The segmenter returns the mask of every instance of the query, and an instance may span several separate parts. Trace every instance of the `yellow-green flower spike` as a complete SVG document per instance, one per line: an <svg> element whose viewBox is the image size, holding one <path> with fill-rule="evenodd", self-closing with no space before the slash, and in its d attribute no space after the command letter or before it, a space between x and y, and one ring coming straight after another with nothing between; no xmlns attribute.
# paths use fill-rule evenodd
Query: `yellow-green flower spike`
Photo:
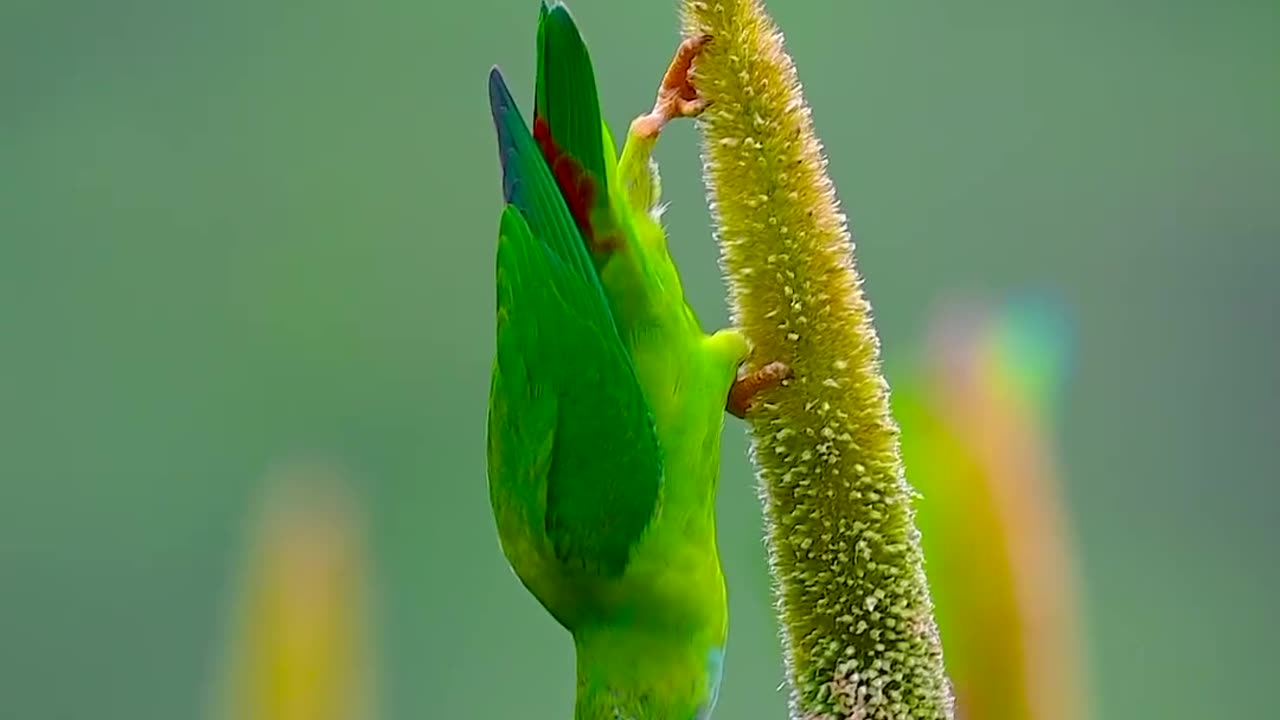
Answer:
<svg viewBox="0 0 1280 720"><path fill-rule="evenodd" d="M896 425L890 413L888 387L880 371L879 344L852 255L853 247L794 68L777 29L758 0L683 0L684 34L710 33L714 40L697 62L695 82L711 104L701 121L706 183L731 294L733 317L752 343L758 362L781 360L794 372L786 385L764 392L748 418L754 438L754 457L762 478L771 566L776 583L793 717L871 720L952 718L952 703L912 514L913 492L904 477Z"/></svg>

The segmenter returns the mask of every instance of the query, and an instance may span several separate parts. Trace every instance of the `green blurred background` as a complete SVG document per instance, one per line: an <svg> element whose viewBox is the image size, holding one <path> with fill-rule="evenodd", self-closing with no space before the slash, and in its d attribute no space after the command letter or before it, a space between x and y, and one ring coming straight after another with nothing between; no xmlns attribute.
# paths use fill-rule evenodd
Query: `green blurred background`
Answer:
<svg viewBox="0 0 1280 720"><path fill-rule="evenodd" d="M281 4L6 0L0 7L0 713L2 718L186 719L202 712L223 640L227 600L243 554L245 519L258 482L273 462L308 452L338 457L359 478L371 521L383 718L570 718L573 657L568 639L519 586L501 558L487 504L483 452L493 307L492 268L500 189L484 84L489 64L501 63L515 87L532 88L535 0ZM1094 682L1101 718L1274 717L1280 524L1275 450L1280 358L1280 4L1274 1L821 3L774 0L852 224L889 364L912 361L927 319L949 296L1053 288L1071 302L1077 329L1073 382L1060 435L1065 477L1084 575ZM743 425L729 422L719 520L734 617L719 718L784 718L780 662ZM595 55L608 120L619 130L647 105L677 39L675 2L572 2ZM693 303L710 327L725 323L724 292L708 230L693 125L674 126L660 146L673 247Z"/></svg>

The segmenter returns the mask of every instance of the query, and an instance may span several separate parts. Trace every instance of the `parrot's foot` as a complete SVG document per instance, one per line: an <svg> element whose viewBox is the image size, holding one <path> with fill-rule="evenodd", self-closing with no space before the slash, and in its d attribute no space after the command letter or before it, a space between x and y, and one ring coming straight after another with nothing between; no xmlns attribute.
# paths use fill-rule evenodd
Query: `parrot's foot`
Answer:
<svg viewBox="0 0 1280 720"><path fill-rule="evenodd" d="M725 409L735 417L742 418L752 409L754 398L761 392L777 387L792 376L792 369L782 362L774 361L736 378L730 389Z"/></svg>
<svg viewBox="0 0 1280 720"><path fill-rule="evenodd" d="M653 110L635 119L630 127L632 133L646 139L655 139L670 120L681 117L698 117L711 103L698 93L691 80L690 73L694 60L712 40L712 35L704 34L699 36L685 39L679 47L663 78Z"/></svg>

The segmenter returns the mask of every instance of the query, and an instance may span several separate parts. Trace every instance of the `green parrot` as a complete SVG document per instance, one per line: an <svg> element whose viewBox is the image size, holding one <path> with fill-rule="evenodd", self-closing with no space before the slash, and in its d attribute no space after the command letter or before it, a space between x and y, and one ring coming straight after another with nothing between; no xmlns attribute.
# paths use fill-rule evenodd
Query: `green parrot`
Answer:
<svg viewBox="0 0 1280 720"><path fill-rule="evenodd" d="M652 147L668 120L697 115L708 105L690 83L690 68L709 37L684 40L663 79L654 109L633 121L620 159L600 113L593 68L585 45L567 8L543 4L538 25L536 89L532 131L525 123L497 67L490 72L489 90L502 170L505 207L501 215L496 266L496 344L488 415L487 458L491 502L503 552L524 586L574 638L577 662L577 719L690 720L708 717L717 699L727 632L726 590L716 546L714 510L724 412L744 416L757 392L782 382L789 371L779 362L738 376L750 348L736 329L706 334L683 296L679 275L668 253Z"/></svg>

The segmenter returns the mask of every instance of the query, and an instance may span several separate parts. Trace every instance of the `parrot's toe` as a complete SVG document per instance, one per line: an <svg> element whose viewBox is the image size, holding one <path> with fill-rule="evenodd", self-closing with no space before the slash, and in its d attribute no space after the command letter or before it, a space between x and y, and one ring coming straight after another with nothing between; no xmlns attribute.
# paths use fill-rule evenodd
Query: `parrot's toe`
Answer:
<svg viewBox="0 0 1280 720"><path fill-rule="evenodd" d="M779 386L792 377L792 370L787 364L775 360L755 370L739 376L734 382L730 389L726 404L726 410L736 417L744 419L747 413L752 409L756 396L765 391Z"/></svg>
<svg viewBox="0 0 1280 720"><path fill-rule="evenodd" d="M637 118L632 124L631 131L645 138L655 138L670 120L677 118L692 118L700 115L711 105L710 101L699 93L692 80L691 72L695 59L712 40L712 35L704 34L686 39L680 45L663 78L653 110Z"/></svg>
<svg viewBox="0 0 1280 720"><path fill-rule="evenodd" d="M686 38L679 47L664 77L660 89L656 108L669 118L680 117L695 117L703 112L710 103L700 95L692 79L692 67L696 59L712 40L712 36L707 33L694 37Z"/></svg>
<svg viewBox="0 0 1280 720"><path fill-rule="evenodd" d="M693 100L680 100L675 104L674 115L678 117L693 118L702 114L711 103L705 98L699 97Z"/></svg>

